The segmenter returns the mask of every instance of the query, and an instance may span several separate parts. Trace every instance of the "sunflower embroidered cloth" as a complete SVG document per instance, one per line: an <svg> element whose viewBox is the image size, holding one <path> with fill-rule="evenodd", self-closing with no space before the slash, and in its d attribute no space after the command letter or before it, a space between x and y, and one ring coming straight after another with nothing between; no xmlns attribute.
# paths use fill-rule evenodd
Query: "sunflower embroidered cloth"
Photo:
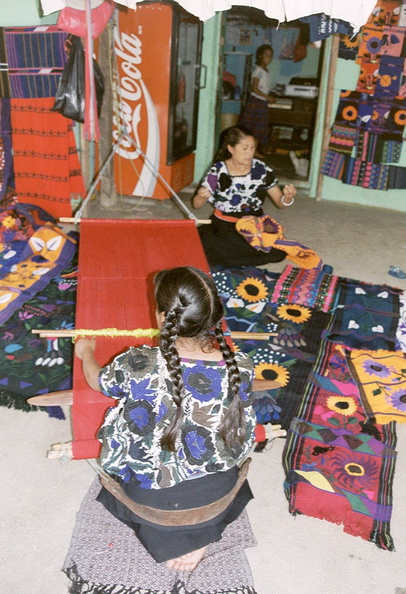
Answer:
<svg viewBox="0 0 406 594"><path fill-rule="evenodd" d="M138 348L132 347L100 371L99 382L105 395L119 400L119 406L109 409L98 437L102 440L101 464L108 473L120 476L125 481L133 480L143 489L170 487L184 480L201 477L214 472L225 471L233 467L247 455L254 441L255 415L251 403L252 363L248 356L242 353L234 353L242 381L240 395L244 405L246 421L246 438L245 443L231 451L217 434L221 420L231 402L231 391L229 387L227 367L224 361L181 359L184 390L183 406L184 420L177 440L175 453L162 450L160 442L164 428L168 425L176 410L171 394L171 379L159 348L144 345Z"/></svg>
<svg viewBox="0 0 406 594"><path fill-rule="evenodd" d="M393 542L390 532L390 522L392 507L392 487L396 458L395 446L396 442L395 423L380 425L370 419L365 412L358 383L348 363L348 352L343 346L323 341L316 364L309 376L297 417L292 421L283 455L283 462L286 476L285 489L291 514L299 513L341 524L345 532L371 541L381 548L393 550Z"/></svg>
<svg viewBox="0 0 406 594"><path fill-rule="evenodd" d="M282 385L278 389L256 392L253 404L259 423L265 423L271 420L279 422L287 429L301 401L307 377L316 358L323 331L327 330L331 321L331 314L297 304L281 303L272 303L272 297L277 279L266 271L252 267L226 270L212 267L212 275L224 306L227 324L231 331L272 333L266 341L247 337L242 340L232 339L237 349L248 354L254 363L254 370L256 379L274 380Z"/></svg>
<svg viewBox="0 0 406 594"><path fill-rule="evenodd" d="M244 216L236 222L236 229L252 247L260 251L269 252L272 248L276 248L286 252L289 259L306 269L320 268L322 264L321 258L310 248L295 241L285 239L283 227L266 214L259 217L251 216Z"/></svg>

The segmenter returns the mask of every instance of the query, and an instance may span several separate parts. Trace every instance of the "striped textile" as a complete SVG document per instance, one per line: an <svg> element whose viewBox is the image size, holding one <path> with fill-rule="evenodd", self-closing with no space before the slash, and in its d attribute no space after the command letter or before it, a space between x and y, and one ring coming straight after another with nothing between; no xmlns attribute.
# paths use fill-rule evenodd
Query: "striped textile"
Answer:
<svg viewBox="0 0 406 594"><path fill-rule="evenodd" d="M54 97L59 83L60 76L67 61L65 49L65 44L68 33L60 30L55 26L38 26L36 27L6 27L1 30L0 39L0 51L1 73L0 93L2 97L19 98L33 98Z"/></svg>
<svg viewBox="0 0 406 594"><path fill-rule="evenodd" d="M72 216L71 200L79 194L83 196L85 191L71 120L51 110L54 102L53 98L41 99L11 99L11 119L16 193L20 202L31 203L41 207L56 218L63 216Z"/></svg>

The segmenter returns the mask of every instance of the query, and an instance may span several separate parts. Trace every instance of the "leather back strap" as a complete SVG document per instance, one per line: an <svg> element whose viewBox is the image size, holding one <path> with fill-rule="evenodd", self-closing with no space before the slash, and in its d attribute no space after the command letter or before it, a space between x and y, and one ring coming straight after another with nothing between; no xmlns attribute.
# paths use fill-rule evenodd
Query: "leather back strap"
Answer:
<svg viewBox="0 0 406 594"><path fill-rule="evenodd" d="M141 504L135 502L129 498L120 485L106 473L100 473L100 480L103 486L115 497L122 503L137 515L147 521L164 526L175 526L196 525L211 520L224 511L231 503L246 479L251 458L247 458L239 470L238 478L232 490L220 499L208 505L182 510L161 510Z"/></svg>

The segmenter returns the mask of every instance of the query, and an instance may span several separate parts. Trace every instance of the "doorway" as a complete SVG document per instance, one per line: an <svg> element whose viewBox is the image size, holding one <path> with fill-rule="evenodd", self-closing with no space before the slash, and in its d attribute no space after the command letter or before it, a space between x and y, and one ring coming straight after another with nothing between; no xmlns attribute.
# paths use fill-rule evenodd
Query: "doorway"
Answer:
<svg viewBox="0 0 406 594"><path fill-rule="evenodd" d="M324 43L310 44L308 26L298 20L282 24L265 16L262 10L246 7L233 7L224 15L224 44L223 67L220 103L220 129L222 130L237 123L250 94L252 68L255 66L255 55L257 48L263 44L269 44L273 49L273 59L268 68L271 75L272 85L271 93L275 99L275 103L269 105L269 128L268 147L271 152L264 159L274 170L278 178L284 183L291 181L297 185L307 186L309 175L315 124L318 102L318 94L323 57Z"/></svg>

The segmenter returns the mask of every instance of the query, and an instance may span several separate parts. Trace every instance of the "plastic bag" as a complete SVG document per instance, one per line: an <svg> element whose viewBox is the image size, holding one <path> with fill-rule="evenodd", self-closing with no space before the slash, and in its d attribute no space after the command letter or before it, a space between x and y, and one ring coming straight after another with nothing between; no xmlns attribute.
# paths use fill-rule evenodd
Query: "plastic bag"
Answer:
<svg viewBox="0 0 406 594"><path fill-rule="evenodd" d="M83 10L77 9L67 6L61 10L58 17L57 26L58 28L81 37L86 37L86 30L85 5ZM91 10L92 30L92 37L96 38L100 36L110 19L114 11L115 5L112 0L107 0Z"/></svg>
<svg viewBox="0 0 406 594"><path fill-rule="evenodd" d="M68 60L61 77L55 97L55 101L52 111L56 111L68 118L83 123L85 119L85 54L81 38L71 35L71 47ZM98 116L100 116L104 91L104 78L99 66L94 58L93 60L93 66L95 81L96 99Z"/></svg>

